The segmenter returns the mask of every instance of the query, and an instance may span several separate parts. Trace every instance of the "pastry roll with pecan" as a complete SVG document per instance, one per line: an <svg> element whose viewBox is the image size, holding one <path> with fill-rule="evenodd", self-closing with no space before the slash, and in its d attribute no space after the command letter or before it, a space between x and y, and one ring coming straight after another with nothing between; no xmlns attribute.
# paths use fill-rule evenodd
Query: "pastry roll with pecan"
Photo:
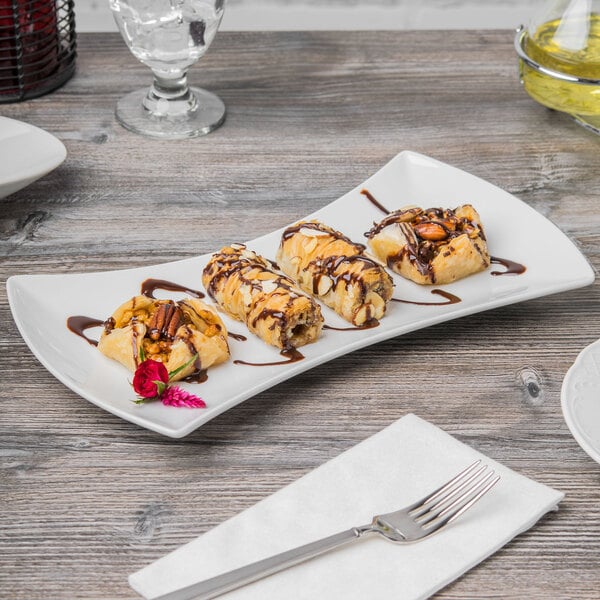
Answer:
<svg viewBox="0 0 600 600"><path fill-rule="evenodd" d="M397 273L419 284L446 284L483 270L490 266L490 258L484 233L480 218L476 210L470 205L466 204L454 209L431 208L425 209L414 207L394 211L373 227L366 235L369 239L369 246L375 255Z"/></svg>
<svg viewBox="0 0 600 600"><path fill-rule="evenodd" d="M382 318L393 291L393 282L391 277L378 262L364 254L365 246L351 241L341 233L317 221L308 221L299 223L287 228L283 233L276 259L282 271L292 278L302 289L318 298L348 321L357 326L364 326Z"/></svg>
<svg viewBox="0 0 600 600"><path fill-rule="evenodd" d="M228 360L229 356L229 349L227 341L227 331L220 317L202 301L194 298L177 301L167 300L158 300L141 295L134 297L119 307L106 322L98 344L98 349L107 356L121 363L133 372L143 359L152 359L164 363L170 373L185 365L187 365L173 376L172 380L182 379L197 372Z"/></svg>
<svg viewBox="0 0 600 600"><path fill-rule="evenodd" d="M212 256L203 272L203 283L208 293L223 310L234 318L246 324L249 330L271 345L285 350L298 347L315 341L320 335L323 324L323 319L319 305L311 298L300 291L289 278L275 272L273 264L240 244L233 244L223 248Z"/></svg>

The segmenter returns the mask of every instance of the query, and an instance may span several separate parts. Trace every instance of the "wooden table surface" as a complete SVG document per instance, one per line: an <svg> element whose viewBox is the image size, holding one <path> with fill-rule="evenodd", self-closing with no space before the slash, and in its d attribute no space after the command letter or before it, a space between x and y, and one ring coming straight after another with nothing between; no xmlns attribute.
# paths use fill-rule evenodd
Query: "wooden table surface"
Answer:
<svg viewBox="0 0 600 600"><path fill-rule="evenodd" d="M581 450L564 423L560 407L560 383L579 352L600 336L600 284L499 309L425 329L350 354L287 381L226 412L182 440L167 439L102 411L63 386L38 363L20 336L10 314L4 282L15 274L84 272L145 265L207 253L230 241L251 239L308 214L348 191L402 150L411 149L449 163L488 180L521 198L564 230L597 268L600 264L600 139L533 102L520 88L510 31L223 33L191 73L191 81L219 93L229 109L225 126L207 137L178 142L155 141L130 134L116 123L112 112L119 96L149 83L150 70L135 61L117 34L80 34L77 74L64 88L37 100L0 107L0 113L47 129L63 141L69 152L65 163L43 179L0 202L0 493L0 597L10 599L124 599L138 597L127 585L127 575L260 500L412 411L512 469L567 493L561 508L439 593L436 598L600 598L600 467Z"/></svg>

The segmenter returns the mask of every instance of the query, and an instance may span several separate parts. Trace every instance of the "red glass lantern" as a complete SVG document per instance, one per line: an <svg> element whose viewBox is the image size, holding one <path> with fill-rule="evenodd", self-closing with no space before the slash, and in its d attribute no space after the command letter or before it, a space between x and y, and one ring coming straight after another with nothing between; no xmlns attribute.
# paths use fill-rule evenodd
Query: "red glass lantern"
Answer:
<svg viewBox="0 0 600 600"><path fill-rule="evenodd" d="M76 42L73 0L0 0L0 103L12 102L40 96L60 86L72 76L75 68Z"/></svg>

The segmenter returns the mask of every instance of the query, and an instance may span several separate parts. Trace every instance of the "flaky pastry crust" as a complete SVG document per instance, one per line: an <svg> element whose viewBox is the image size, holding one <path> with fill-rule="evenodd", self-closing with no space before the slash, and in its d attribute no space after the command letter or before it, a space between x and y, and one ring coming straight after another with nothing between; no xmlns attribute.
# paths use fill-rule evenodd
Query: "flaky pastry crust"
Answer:
<svg viewBox="0 0 600 600"><path fill-rule="evenodd" d="M472 205L466 204L454 209L431 208L427 209L412 207L392 212L367 233L369 247L376 256L396 273L419 284L446 284L486 269L491 264L485 236L479 215Z"/></svg>
<svg viewBox="0 0 600 600"><path fill-rule="evenodd" d="M382 318L393 292L393 282L391 277L377 261L365 255L365 246L353 242L341 233L317 221L303 221L285 229L277 254L276 260L282 271L289 276L306 292L312 294L348 321L357 326L364 326Z"/></svg>
<svg viewBox="0 0 600 600"><path fill-rule="evenodd" d="M295 286L290 279L275 271L274 264L240 244L234 244L223 248L212 256L203 272L203 283L209 295L229 315L245 324L251 332L255 334L268 344L283 349L295 348L315 341L320 335L323 324L323 319L319 305Z"/></svg>
<svg viewBox="0 0 600 600"><path fill-rule="evenodd" d="M159 300L140 295L132 298L116 309L112 316L107 320L97 347L102 353L126 366L129 370L134 371L143 359L152 359L164 363L170 374L181 367L185 367L170 379L174 381L183 379L197 372L228 360L230 354L227 339L227 331L220 317L204 302L195 298L186 299L175 302L171 300Z"/></svg>

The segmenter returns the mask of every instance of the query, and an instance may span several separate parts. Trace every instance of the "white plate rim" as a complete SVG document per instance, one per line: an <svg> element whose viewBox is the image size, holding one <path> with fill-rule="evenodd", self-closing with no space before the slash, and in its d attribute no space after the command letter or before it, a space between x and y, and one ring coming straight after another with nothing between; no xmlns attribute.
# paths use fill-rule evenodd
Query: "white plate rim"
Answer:
<svg viewBox="0 0 600 600"><path fill-rule="evenodd" d="M571 366L565 375L561 388L561 408L564 419L573 437L584 451L595 461L600 464L600 447L596 447L589 443L574 414L574 404L579 397L574 394L573 387L575 380L581 379L580 374L584 369L584 363L588 357L596 351L600 351L600 340L597 340L587 346L580 352ZM597 384L600 390L600 377ZM600 393L598 396L600 403ZM597 427L600 428L600 422Z"/></svg>
<svg viewBox="0 0 600 600"><path fill-rule="evenodd" d="M32 183L50 172L63 163L67 155L67 151L65 146L58 138L47 131L31 124L21 121L0 115L0 142L3 140L1 130L2 121L8 121L17 123L27 129L27 134L31 135L36 141L43 140L52 148L53 154L42 160L37 160L34 167L25 167L15 171L9 175L0 176L0 188L4 186L11 186L23 182L23 187ZM10 195L23 188L18 188L9 194Z"/></svg>

